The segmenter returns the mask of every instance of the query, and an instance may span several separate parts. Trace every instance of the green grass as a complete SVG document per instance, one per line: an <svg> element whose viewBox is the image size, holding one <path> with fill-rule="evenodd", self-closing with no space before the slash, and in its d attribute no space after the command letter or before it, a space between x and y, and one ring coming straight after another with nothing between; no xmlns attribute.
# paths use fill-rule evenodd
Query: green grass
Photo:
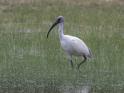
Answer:
<svg viewBox="0 0 124 93"><path fill-rule="evenodd" d="M9 92L7 93L65 93L64 90L78 89L84 86L89 86L92 93L123 93L124 87L124 34L124 7L119 5L114 4L110 5L98 5L94 4L88 5L79 5L74 4L70 5L60 2L55 2L54 0L50 2L44 1L40 3L12 5L6 4L1 4L0 11L0 92L3 93ZM58 15L63 15L65 18L65 34L73 35L79 37L84 40L86 44L90 47L93 53L94 58L85 63L81 67L81 72L79 73L76 69L72 70L70 65L67 61L66 56L60 46L57 30L56 27L47 40L46 35L49 28L54 20ZM75 67L82 60L75 57L73 58Z"/></svg>

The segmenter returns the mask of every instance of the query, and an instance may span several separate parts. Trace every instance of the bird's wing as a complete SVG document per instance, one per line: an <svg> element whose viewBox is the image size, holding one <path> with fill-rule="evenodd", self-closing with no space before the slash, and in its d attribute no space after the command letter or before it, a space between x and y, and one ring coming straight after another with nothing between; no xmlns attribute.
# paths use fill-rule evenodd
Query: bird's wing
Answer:
<svg viewBox="0 0 124 93"><path fill-rule="evenodd" d="M68 39L71 43L70 42L70 46L73 50L74 51L78 53L83 54L89 55L89 50L86 44L80 39L76 37L72 36L68 36L69 39Z"/></svg>
<svg viewBox="0 0 124 93"><path fill-rule="evenodd" d="M72 43L75 48L81 49L84 48L82 49L87 49L88 48L86 44L80 39L76 37L73 37L71 41L72 41Z"/></svg>

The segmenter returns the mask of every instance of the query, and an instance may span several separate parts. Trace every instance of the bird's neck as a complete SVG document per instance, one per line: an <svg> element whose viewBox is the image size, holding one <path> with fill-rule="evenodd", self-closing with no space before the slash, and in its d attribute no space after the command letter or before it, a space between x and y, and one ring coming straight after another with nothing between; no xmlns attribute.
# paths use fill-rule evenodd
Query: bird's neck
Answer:
<svg viewBox="0 0 124 93"><path fill-rule="evenodd" d="M59 36L60 40L63 38L64 34L64 23L59 23L59 28L58 33L59 31Z"/></svg>

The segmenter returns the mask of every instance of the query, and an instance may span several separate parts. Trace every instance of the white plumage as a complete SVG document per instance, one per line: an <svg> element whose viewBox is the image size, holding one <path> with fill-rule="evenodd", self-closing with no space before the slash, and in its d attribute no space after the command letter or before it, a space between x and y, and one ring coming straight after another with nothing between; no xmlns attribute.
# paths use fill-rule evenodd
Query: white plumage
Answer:
<svg viewBox="0 0 124 93"><path fill-rule="evenodd" d="M58 24L59 25L59 29L58 29L60 41L62 47L67 54L68 56L69 61L71 62L71 65L73 68L72 55L76 56L80 56L85 58L84 59L79 65L78 63L78 70L80 66L80 65L86 61L88 57L89 59L92 55L91 51L83 41L77 37L68 35L64 35L63 28L64 30L64 17L63 16L59 16L59 18L58 16L55 22L51 27L49 30L48 34L47 32L47 38L50 32L53 28L54 27Z"/></svg>
<svg viewBox="0 0 124 93"><path fill-rule="evenodd" d="M72 55L79 56L83 56L85 53L86 56L90 56L89 50L85 43L80 39L76 37L67 35L64 35L62 39L60 40L62 48L66 51L64 52L66 52Z"/></svg>

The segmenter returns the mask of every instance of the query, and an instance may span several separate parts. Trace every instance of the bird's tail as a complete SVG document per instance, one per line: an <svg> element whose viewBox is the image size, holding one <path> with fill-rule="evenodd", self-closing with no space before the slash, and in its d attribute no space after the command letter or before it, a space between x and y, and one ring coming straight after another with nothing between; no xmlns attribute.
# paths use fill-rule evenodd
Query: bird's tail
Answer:
<svg viewBox="0 0 124 93"><path fill-rule="evenodd" d="M91 49L89 47L89 51L90 55L87 57L92 58L93 58L93 55Z"/></svg>

